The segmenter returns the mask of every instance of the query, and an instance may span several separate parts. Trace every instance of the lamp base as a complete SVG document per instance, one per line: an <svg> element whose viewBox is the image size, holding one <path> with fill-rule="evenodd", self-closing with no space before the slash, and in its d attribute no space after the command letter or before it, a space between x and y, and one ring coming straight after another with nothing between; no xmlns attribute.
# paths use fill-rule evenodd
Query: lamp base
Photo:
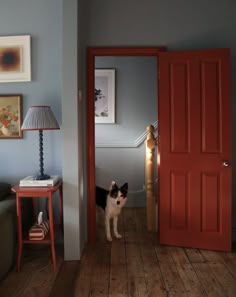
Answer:
<svg viewBox="0 0 236 297"><path fill-rule="evenodd" d="M50 179L50 176L46 174L40 175L41 174L35 176L35 180L45 180Z"/></svg>

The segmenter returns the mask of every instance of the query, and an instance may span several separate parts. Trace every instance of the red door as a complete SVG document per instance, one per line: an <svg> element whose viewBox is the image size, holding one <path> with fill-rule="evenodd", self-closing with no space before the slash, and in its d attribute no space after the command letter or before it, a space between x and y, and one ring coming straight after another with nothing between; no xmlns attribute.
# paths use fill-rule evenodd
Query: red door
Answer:
<svg viewBox="0 0 236 297"><path fill-rule="evenodd" d="M217 250L231 250L231 128L230 68L230 54L229 49L215 49L210 50L171 52L159 53L159 86L158 110L160 142L159 147L160 158L159 179L159 221L160 243L165 244Z"/></svg>

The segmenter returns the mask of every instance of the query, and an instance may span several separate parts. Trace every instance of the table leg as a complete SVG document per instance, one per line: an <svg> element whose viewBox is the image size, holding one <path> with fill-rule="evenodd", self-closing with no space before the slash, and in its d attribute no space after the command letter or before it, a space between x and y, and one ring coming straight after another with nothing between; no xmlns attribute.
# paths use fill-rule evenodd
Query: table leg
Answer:
<svg viewBox="0 0 236 297"><path fill-rule="evenodd" d="M62 229L63 232L63 188L62 183L59 189L59 209L60 221L60 225Z"/></svg>
<svg viewBox="0 0 236 297"><path fill-rule="evenodd" d="M33 212L34 219L36 222L37 218L37 198L36 197L32 197L32 200Z"/></svg>
<svg viewBox="0 0 236 297"><path fill-rule="evenodd" d="M23 246L22 237L22 219L21 206L21 202L19 194L16 194L16 199L17 215L18 233L18 244L17 261L17 270L19 273L20 269L21 262L22 250L22 244Z"/></svg>
<svg viewBox="0 0 236 297"><path fill-rule="evenodd" d="M53 267L54 272L56 272L56 262L55 245L55 237L54 230L53 213L52 195L52 193L49 193L48 200L49 219L50 233L50 241L52 257Z"/></svg>

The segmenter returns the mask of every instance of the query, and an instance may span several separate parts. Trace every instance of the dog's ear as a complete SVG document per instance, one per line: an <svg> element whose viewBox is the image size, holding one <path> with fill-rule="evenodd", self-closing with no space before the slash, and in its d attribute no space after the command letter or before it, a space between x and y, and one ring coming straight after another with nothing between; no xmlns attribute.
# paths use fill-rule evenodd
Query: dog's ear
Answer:
<svg viewBox="0 0 236 297"><path fill-rule="evenodd" d="M128 183L126 183L120 188L121 190L122 191L127 193L128 191Z"/></svg>
<svg viewBox="0 0 236 297"><path fill-rule="evenodd" d="M110 190L114 189L116 186L116 182L114 181L112 181L110 186Z"/></svg>

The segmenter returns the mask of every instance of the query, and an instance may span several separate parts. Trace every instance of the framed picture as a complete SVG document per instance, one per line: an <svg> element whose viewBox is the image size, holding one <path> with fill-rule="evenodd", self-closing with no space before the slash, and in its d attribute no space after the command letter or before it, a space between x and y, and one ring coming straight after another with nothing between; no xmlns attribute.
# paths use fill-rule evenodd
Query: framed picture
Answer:
<svg viewBox="0 0 236 297"><path fill-rule="evenodd" d="M22 95L16 94L11 94L3 95L5 94L0 94L0 139L7 139L22 138L22 133L21 129L22 121Z"/></svg>
<svg viewBox="0 0 236 297"><path fill-rule="evenodd" d="M30 35L24 35L20 36L6 36L0 37L0 83L10 82L14 82L31 81L31 60L30 39Z"/></svg>
<svg viewBox="0 0 236 297"><path fill-rule="evenodd" d="M115 123L115 69L95 69L95 123Z"/></svg>

